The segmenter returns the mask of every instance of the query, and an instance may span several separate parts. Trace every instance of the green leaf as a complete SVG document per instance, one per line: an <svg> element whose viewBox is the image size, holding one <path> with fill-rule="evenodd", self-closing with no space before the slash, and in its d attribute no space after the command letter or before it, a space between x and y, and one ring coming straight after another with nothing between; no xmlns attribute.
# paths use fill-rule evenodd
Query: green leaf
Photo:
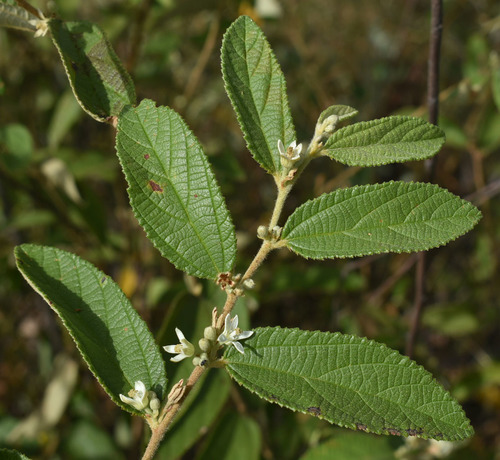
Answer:
<svg viewBox="0 0 500 460"><path fill-rule="evenodd" d="M117 116L126 105L134 105L136 100L134 86L131 78L124 68L101 29L95 24L86 21L68 22L53 19L48 22L54 44L58 50L75 96L82 108L97 121L106 121L108 117Z"/></svg>
<svg viewBox="0 0 500 460"><path fill-rule="evenodd" d="M326 143L322 153L340 162L352 166L375 166L393 163L425 159L430 157L439 151L445 141L444 134L440 128L419 118L403 116L393 116L366 122L357 123L343 128L333 133Z"/></svg>
<svg viewBox="0 0 500 460"><path fill-rule="evenodd" d="M358 111L350 106L344 105L332 105L323 111L320 115L318 119L318 124L322 123L325 119L333 115L337 116L339 121L343 121L351 118L357 115Z"/></svg>
<svg viewBox="0 0 500 460"><path fill-rule="evenodd" d="M231 271L235 258L236 246L234 230L230 216L206 157L197 139L177 113L168 107L156 107L153 101L143 100L137 108L126 107L119 118L116 149L129 185L128 191L132 207L137 218L156 248L179 269L193 276L215 279L219 273Z"/></svg>
<svg viewBox="0 0 500 460"><path fill-rule="evenodd" d="M296 139L295 131L286 93L285 79L278 63L261 29L248 16L241 16L229 27L224 36L222 48L222 69L226 90L235 110L249 150L259 164L271 174L276 174L282 170L277 144L279 139L287 146Z"/></svg>
<svg viewBox="0 0 500 460"><path fill-rule="evenodd" d="M261 435L259 425L250 417L234 412L225 415L213 430L209 438L197 456L195 460L232 460L236 459L241 460L259 460L261 448Z"/></svg>
<svg viewBox="0 0 500 460"><path fill-rule="evenodd" d="M88 262L71 253L55 248L26 244L15 248L16 261L18 269L28 282L44 299L59 316L74 340L80 352L91 370L113 401L125 409L132 412L131 406L124 404L119 398L120 393L126 395L134 386L135 381L141 380L148 390L154 390L160 399L165 395L167 380L163 361L158 348L148 328L115 282Z"/></svg>
<svg viewBox="0 0 500 460"><path fill-rule="evenodd" d="M481 212L470 203L433 184L397 182L389 182L380 184L360 186L334 191L307 202L295 210L286 223L282 233L283 243L301 256L317 259L353 257L381 253L422 251L445 244L470 230L480 220Z"/></svg>
<svg viewBox="0 0 500 460"><path fill-rule="evenodd" d="M35 32L37 28L32 24L28 21L38 19L37 17L31 14L23 8L17 5L11 5L3 3L0 3L0 27L5 27L18 29L26 31Z"/></svg>
<svg viewBox="0 0 500 460"><path fill-rule="evenodd" d="M390 434L449 440L460 440L472 436L473 430L461 407L432 377L426 370L408 358L382 344L362 338L336 333L302 331L297 329L257 328L254 335L244 342L244 354L239 353L234 347L228 347L224 355L227 362L226 369L236 381L261 397L291 409L313 415L344 427L381 434Z"/></svg>

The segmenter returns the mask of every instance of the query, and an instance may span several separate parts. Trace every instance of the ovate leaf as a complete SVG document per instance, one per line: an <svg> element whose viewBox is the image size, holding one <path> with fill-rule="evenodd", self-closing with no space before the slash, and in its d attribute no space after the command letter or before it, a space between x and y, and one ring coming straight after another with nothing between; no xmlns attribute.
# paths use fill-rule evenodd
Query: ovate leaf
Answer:
<svg viewBox="0 0 500 460"><path fill-rule="evenodd" d="M30 23L29 20L37 20L38 18L27 11L23 8L17 5L11 5L4 3L0 3L0 27L6 27L18 29L32 32L36 31L36 26Z"/></svg>
<svg viewBox="0 0 500 460"><path fill-rule="evenodd" d="M357 123L343 128L333 133L326 143L324 148L323 153L340 162L352 166L374 166L392 163L426 159L438 152L445 140L444 134L441 129L419 118L403 116L393 116L385 118L364 122Z"/></svg>
<svg viewBox="0 0 500 460"><path fill-rule="evenodd" d="M302 256L315 259L352 257L380 253L422 251L445 244L470 230L478 221L481 215L478 209L468 202L433 184L420 183L388 182L388 183L360 186L334 191L307 202L295 210L286 223L282 233L282 238L287 246Z"/></svg>
<svg viewBox="0 0 500 460"><path fill-rule="evenodd" d="M244 354L239 353L234 347L227 347L224 357L227 362L227 370L236 381L264 399L301 412L310 414L345 427L381 434L390 434L449 440L460 440L472 436L473 430L461 407L432 377L426 370L409 359L381 344L362 338L336 333L302 331L297 329L267 328L257 328L254 335L244 342Z"/></svg>
<svg viewBox="0 0 500 460"><path fill-rule="evenodd" d="M278 63L261 29L248 16L241 16L229 27L224 36L222 48L222 69L226 89L235 110L249 150L259 164L272 175L282 170L277 144L279 139L287 146L296 139L295 131L287 99L285 79Z"/></svg>
<svg viewBox="0 0 500 460"><path fill-rule="evenodd" d="M96 120L103 121L112 116L118 116L124 106L135 104L136 99L134 86L131 78L124 68L101 29L95 24L85 21L69 22L53 19L48 22L54 44L58 50L75 96L83 109Z"/></svg>
<svg viewBox="0 0 500 460"><path fill-rule="evenodd" d="M132 207L137 218L156 248L178 268L194 276L215 279L219 273L230 271L234 262L236 250L235 234L229 213L207 159L197 139L177 113L168 107L156 107L153 101L143 100L137 108L126 107L119 118L116 149L129 185L128 191Z"/></svg>
<svg viewBox="0 0 500 460"><path fill-rule="evenodd" d="M112 399L126 410L132 411L131 406L125 405L119 398L120 393L126 395L134 386L135 381L141 380L148 390L154 390L161 399L165 394L167 380L163 361L158 348L148 328L115 282L88 262L71 253L55 248L27 244L16 247L15 251L17 267L27 281L44 299L59 316L71 335L84 359L95 376Z"/></svg>

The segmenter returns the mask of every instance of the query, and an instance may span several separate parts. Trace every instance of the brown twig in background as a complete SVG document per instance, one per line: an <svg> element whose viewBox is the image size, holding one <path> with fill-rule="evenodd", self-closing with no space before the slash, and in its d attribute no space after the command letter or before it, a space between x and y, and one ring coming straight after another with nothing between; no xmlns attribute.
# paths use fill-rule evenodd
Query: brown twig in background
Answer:
<svg viewBox="0 0 500 460"><path fill-rule="evenodd" d="M428 73L427 83L428 91L427 97L429 117L429 122L436 125L438 124L439 102L439 82L440 60L440 54L442 30L442 0L431 0L431 32L429 48Z"/></svg>
<svg viewBox="0 0 500 460"><path fill-rule="evenodd" d="M216 44L219 31L219 17L217 16L210 22L208 33L199 58L188 79L186 85L184 92L184 98L186 102L190 100L195 92L204 70L206 67Z"/></svg>
<svg viewBox="0 0 500 460"><path fill-rule="evenodd" d="M367 302L369 304L373 304L378 303L383 296L412 268L418 258L418 254L412 254L406 258L390 277L385 280L380 286L369 295Z"/></svg>
<svg viewBox="0 0 500 460"><path fill-rule="evenodd" d="M126 62L126 68L131 74L136 65L142 43L144 36L144 26L150 10L155 0L143 0L140 6L139 6L135 15L135 20L132 29L130 44L130 48Z"/></svg>
<svg viewBox="0 0 500 460"><path fill-rule="evenodd" d="M42 17L39 10L23 0L16 0L16 2L19 6L23 8L30 13L40 19L42 19Z"/></svg>
<svg viewBox="0 0 500 460"><path fill-rule="evenodd" d="M438 124L439 103L439 71L442 28L442 20L443 16L442 12L443 0L431 0L431 18L427 86L428 93L427 99L429 118L429 122L436 125ZM425 271L425 252L419 252L417 260L415 278L415 292L413 306L413 314L406 345L406 353L409 357L413 357L414 347L420 324L420 320L423 310ZM426 170L431 177L433 164L432 160L426 160Z"/></svg>

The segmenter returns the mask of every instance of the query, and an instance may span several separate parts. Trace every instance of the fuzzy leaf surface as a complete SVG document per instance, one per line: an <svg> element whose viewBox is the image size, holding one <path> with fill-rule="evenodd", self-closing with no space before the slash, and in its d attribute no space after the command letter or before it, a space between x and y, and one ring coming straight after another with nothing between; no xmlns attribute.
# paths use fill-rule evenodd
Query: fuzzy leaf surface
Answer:
<svg viewBox="0 0 500 460"><path fill-rule="evenodd" d="M249 150L259 164L272 175L282 170L277 144L280 139L286 147L296 139L295 131L286 93L286 84L283 74L274 54L261 29L247 16L241 16L228 28L224 36L222 48L222 69L226 90L236 113Z"/></svg>
<svg viewBox="0 0 500 460"><path fill-rule="evenodd" d="M461 407L432 377L424 368L407 358L381 344L362 338L338 333L302 331L298 329L284 329L277 327L255 328L255 334L244 342L245 353L241 354L233 347L228 347L224 355L229 373L236 381L264 399L301 412L313 415L344 427L381 434L390 434L447 440L460 440L472 436L473 430Z"/></svg>
<svg viewBox="0 0 500 460"><path fill-rule="evenodd" d="M11 5L4 3L0 3L0 27L5 27L18 29L32 32L36 31L36 27L28 21L38 19L37 17L31 14L23 8L17 5Z"/></svg>
<svg viewBox="0 0 500 460"><path fill-rule="evenodd" d="M236 240L232 222L216 180L205 155L197 139L179 115L172 109L165 107L156 107L153 101L143 100L137 108L127 107L119 117L116 149L129 186L128 191L132 207L138 220L157 249L179 269L193 276L216 279L218 274L232 270L236 252Z"/></svg>
<svg viewBox="0 0 500 460"><path fill-rule="evenodd" d="M445 140L443 131L438 127L419 118L403 116L393 116L375 120L357 123L340 129L332 134L326 143L322 153L341 163L353 166L374 166L429 158L439 151Z"/></svg>
<svg viewBox="0 0 500 460"><path fill-rule="evenodd" d="M101 29L95 24L86 21L66 22L57 19L53 19L48 22L54 44L58 50L75 96L81 106L90 116L99 121L104 121L111 116L117 116L126 105L134 105L136 100L134 84L130 76L126 71Z"/></svg>
<svg viewBox="0 0 500 460"><path fill-rule="evenodd" d="M360 186L337 190L309 201L298 207L285 224L282 235L283 243L295 252L305 257L315 259L352 257L389 252L412 252L425 250L445 244L470 230L479 221L481 214L478 209L468 202L433 184L422 183L388 182L380 184Z"/></svg>
<svg viewBox="0 0 500 460"><path fill-rule="evenodd" d="M141 380L148 390L154 390L160 398L165 395L167 380L163 359L151 333L146 325L119 287L114 281L88 262L71 253L56 248L27 244L15 248L17 267L27 281L44 299L59 316L72 337L88 366L113 401L125 409L132 412L132 407L123 403L119 398L119 394L126 395L134 386L135 381Z"/></svg>

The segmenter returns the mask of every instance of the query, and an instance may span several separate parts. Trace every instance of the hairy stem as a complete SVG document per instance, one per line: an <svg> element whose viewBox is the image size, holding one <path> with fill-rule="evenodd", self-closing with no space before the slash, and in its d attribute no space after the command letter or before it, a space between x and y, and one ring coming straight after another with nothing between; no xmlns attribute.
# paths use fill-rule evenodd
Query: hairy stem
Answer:
<svg viewBox="0 0 500 460"><path fill-rule="evenodd" d="M184 393L178 401L168 408L164 417L157 427L153 428L151 437L145 452L141 460L152 460L159 447L161 442L170 426L175 416L179 411L190 392L203 374L206 368L197 365L193 370L186 384Z"/></svg>

